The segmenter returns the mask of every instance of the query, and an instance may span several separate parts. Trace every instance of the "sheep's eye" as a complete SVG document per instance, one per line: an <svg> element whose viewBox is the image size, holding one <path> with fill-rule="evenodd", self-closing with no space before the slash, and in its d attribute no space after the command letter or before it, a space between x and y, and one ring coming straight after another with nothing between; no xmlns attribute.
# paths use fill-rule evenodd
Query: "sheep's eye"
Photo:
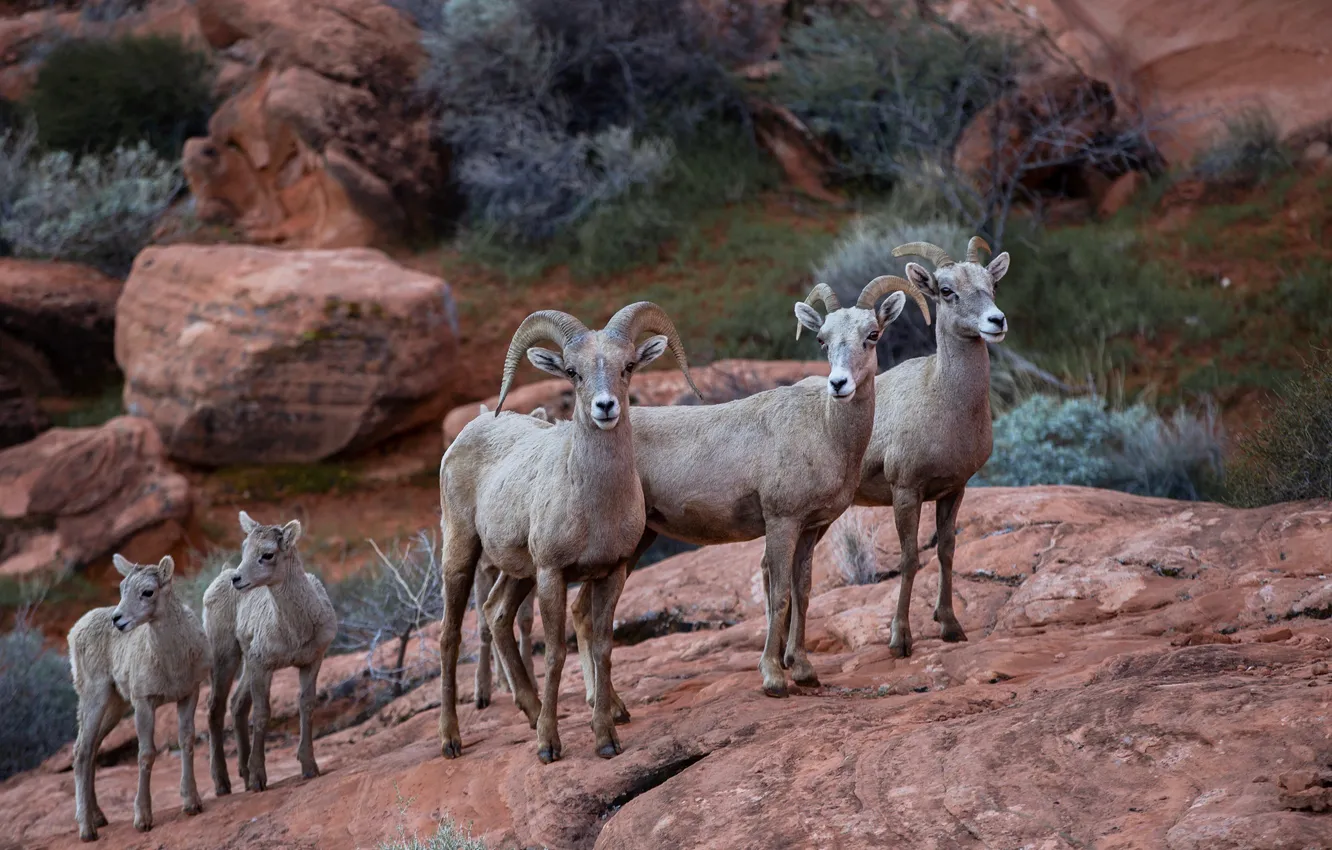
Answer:
<svg viewBox="0 0 1332 850"><path fill-rule="evenodd" d="M876 342L880 337L879 331L873 331L867 337L868 341L872 342Z"/></svg>
<svg viewBox="0 0 1332 850"><path fill-rule="evenodd" d="M951 298L955 294L953 289L946 286L941 288L941 295L945 298Z"/></svg>
<svg viewBox="0 0 1332 850"><path fill-rule="evenodd" d="M626 374L630 374L634 371L636 364L631 362L626 365L625 370L624 370Z"/></svg>
<svg viewBox="0 0 1332 850"><path fill-rule="evenodd" d="M818 338L818 342L821 347L826 349L827 345L827 341L822 338Z"/></svg>
<svg viewBox="0 0 1332 850"><path fill-rule="evenodd" d="M149 589L142 592L143 598L151 598L154 594L153 590Z"/></svg>
<svg viewBox="0 0 1332 850"><path fill-rule="evenodd" d="M270 552L265 552L260 556L260 560L265 562L273 560L274 553Z"/></svg>
<svg viewBox="0 0 1332 850"><path fill-rule="evenodd" d="M566 373L570 380L575 381L577 380L579 376L576 370L571 368L566 370Z"/></svg>

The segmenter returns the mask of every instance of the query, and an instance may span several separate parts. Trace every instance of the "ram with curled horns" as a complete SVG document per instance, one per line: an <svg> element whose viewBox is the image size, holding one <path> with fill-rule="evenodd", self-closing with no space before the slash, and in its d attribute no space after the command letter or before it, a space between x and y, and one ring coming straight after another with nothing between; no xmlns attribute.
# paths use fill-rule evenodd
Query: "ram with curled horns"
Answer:
<svg viewBox="0 0 1332 850"><path fill-rule="evenodd" d="M622 307L601 331L592 331L568 313L550 310L530 314L517 329L507 353L496 415L478 417L467 424L443 456L440 472L443 539L444 619L441 635L442 700L439 730L443 756L456 759L462 752L456 709L456 674L463 616L482 554L500 572L483 608L515 692L515 700L537 732L539 759L545 764L562 757L555 710L565 655L565 614L568 583L582 582L577 601L589 617L586 648L594 668L593 726L598 755L609 759L621 751L611 714L609 684L611 633L614 611L626 574L626 565L645 529L644 499L635 468L628 391L633 372L670 349L695 392L681 339L667 313L649 301ZM552 425L529 416L499 415L524 354L537 368L572 382L575 395L573 420ZM513 637L513 620L521 602L534 587L546 636L546 671L543 694L540 699ZM548 339L559 351L535 346ZM639 345L639 336L655 334Z"/></svg>

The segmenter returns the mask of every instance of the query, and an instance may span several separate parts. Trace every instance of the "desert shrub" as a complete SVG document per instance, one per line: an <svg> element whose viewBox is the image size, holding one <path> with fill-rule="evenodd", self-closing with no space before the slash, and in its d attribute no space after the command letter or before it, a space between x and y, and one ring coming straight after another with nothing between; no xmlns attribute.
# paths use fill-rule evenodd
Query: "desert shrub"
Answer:
<svg viewBox="0 0 1332 850"><path fill-rule="evenodd" d="M27 625L21 617L14 630L0 636L0 705L5 707L0 713L0 780L35 767L74 737L76 730L77 696L73 689L68 659L60 653L44 647L41 632Z"/></svg>
<svg viewBox="0 0 1332 850"><path fill-rule="evenodd" d="M1231 499L1239 504L1253 506L1309 499L1332 499L1332 351L1315 351L1298 378L1286 382L1278 389L1276 401L1270 408L1265 422L1250 435L1240 441L1236 460L1228 477Z"/></svg>
<svg viewBox="0 0 1332 850"><path fill-rule="evenodd" d="M83 4L80 13L80 17L84 22L105 24L117 22L142 12L148 0L93 0Z"/></svg>
<svg viewBox="0 0 1332 850"><path fill-rule="evenodd" d="M191 559L199 568L187 575L180 575L173 579L176 593L179 599L202 618L203 612L203 598L209 586L224 569L239 566L240 554L238 550L214 548L206 553L195 553Z"/></svg>
<svg viewBox="0 0 1332 850"><path fill-rule="evenodd" d="M962 256L969 234L961 226L946 218L911 221L889 215L858 218L846 228L830 252L813 270L813 281L828 283L844 305L852 305L865 285L876 277L887 274L904 276L906 262L920 260L914 257L897 258L891 254L894 248L912 241L928 241L939 245L956 256ZM905 360L930 354L936 349L933 325L926 325L918 307L909 299L903 314L887 328L878 345L877 356L880 370L885 370Z"/></svg>
<svg viewBox="0 0 1332 850"><path fill-rule="evenodd" d="M1215 337L1227 331L1235 317L1214 295L1213 288L1177 275L1169 275L1161 265L1140 259L1136 250L1138 237L1129 231L1107 226L1086 226L1048 231L1031 231L1005 245L1011 256L1010 272L998 286L996 302L1010 320L1009 344L1034 355L1056 356L1073 354L1118 335L1141 334L1152 338L1162 328L1183 331L1193 338Z"/></svg>
<svg viewBox="0 0 1332 850"><path fill-rule="evenodd" d="M0 257L13 253L13 247L4 233L3 226L13 215L14 206L25 194L28 184L30 157L36 143L35 129L30 124L11 126L0 125Z"/></svg>
<svg viewBox="0 0 1332 850"><path fill-rule="evenodd" d="M1281 142L1279 128L1269 111L1253 107L1228 118L1212 143L1194 158L1193 173L1208 182L1250 186L1265 182L1273 177L1290 169L1294 162L1290 153Z"/></svg>
<svg viewBox="0 0 1332 850"><path fill-rule="evenodd" d="M331 594L339 613L340 628L337 643L340 650L366 652L368 671L376 678L391 681L394 695L401 694L408 682L438 668L438 656L429 641L418 641L419 656L408 658L412 641L427 624L441 619L443 613L442 578L437 541L423 530L410 545L395 547L391 555L387 555L372 541L377 558L360 574L335 586Z"/></svg>
<svg viewBox="0 0 1332 850"><path fill-rule="evenodd" d="M105 156L88 155L78 159L64 150L47 154L29 166L20 194L0 221L0 238L11 245L17 256L67 260L85 263L117 276L126 274L139 251L151 241L154 225L184 184L176 166L160 157L142 141L134 148L118 148Z"/></svg>
<svg viewBox="0 0 1332 850"><path fill-rule="evenodd" d="M670 217L653 209L654 191L672 175L676 151L693 140L701 127L744 120L743 102L724 70L728 46L705 38L702 16L689 0L638 2L631 0L454 0L435 12L412 2L399 5L423 24L423 44L431 61L421 78L422 91L438 112L438 134L458 156L458 185L467 203L472 240L501 253L513 247L545 251L557 237L568 237L570 255L626 240L635 246L634 255L656 246L670 229Z"/></svg>
<svg viewBox="0 0 1332 850"><path fill-rule="evenodd" d="M764 94L789 107L829 146L842 180L879 190L891 185L910 160L951 150L970 119L1011 86L1016 72L1017 46L991 36L970 34L957 27L910 13L904 2L878 20L852 5L840 10L810 9L805 23L786 28L779 54L782 72L761 87Z"/></svg>
<svg viewBox="0 0 1332 850"><path fill-rule="evenodd" d="M168 160L178 157L186 138L204 134L213 105L209 59L177 38L154 35L129 35L112 39L70 39L57 44L45 60L27 100L38 125L41 144L51 150L106 154L120 147L145 142Z"/></svg>
<svg viewBox="0 0 1332 850"><path fill-rule="evenodd" d="M972 482L978 485L1009 486L1060 484L1099 487L1142 495L1197 500L1214 489L1222 471L1222 447L1219 426L1210 409L1197 416L1180 408L1168 420L1140 402L1121 409L1112 409L1100 398L1059 399L1038 393L994 421L994 447L989 461Z"/></svg>
<svg viewBox="0 0 1332 850"><path fill-rule="evenodd" d="M407 834L404 827L396 839L381 842L376 846L376 850L486 850L486 845L479 838L474 838L448 819L440 822L434 834L423 838L417 833Z"/></svg>
<svg viewBox="0 0 1332 850"><path fill-rule="evenodd" d="M867 509L852 507L845 512L829 531L833 542L835 562L846 586L872 584L879 580L878 555L875 541L877 524L873 520L872 512Z"/></svg>

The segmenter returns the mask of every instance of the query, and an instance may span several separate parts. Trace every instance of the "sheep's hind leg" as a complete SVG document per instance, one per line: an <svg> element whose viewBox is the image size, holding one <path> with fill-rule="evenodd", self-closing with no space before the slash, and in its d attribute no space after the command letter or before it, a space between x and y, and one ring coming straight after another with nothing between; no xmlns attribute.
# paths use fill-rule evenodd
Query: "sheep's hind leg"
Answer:
<svg viewBox="0 0 1332 850"><path fill-rule="evenodd" d="M195 779L194 760L195 727L194 718L199 696L199 691L197 686L187 698L177 703L178 726L178 737L181 761L181 783L180 790L184 815L195 815L203 811Z"/></svg>
<svg viewBox="0 0 1332 850"><path fill-rule="evenodd" d="M784 626L790 613L791 597L791 570L801 531L798 521L787 519L774 519L767 523L762 569L765 577L765 598L767 617L767 633L759 667L763 680L763 691L770 697L786 697L788 693L782 662L784 655Z"/></svg>
<svg viewBox="0 0 1332 850"><path fill-rule="evenodd" d="M156 752L154 739L155 723L155 708L148 700L139 700L134 703L134 716L138 740L138 784L134 804L135 809L134 822L135 829L142 832L151 830L153 823L151 796L151 771L155 760Z"/></svg>
<svg viewBox="0 0 1332 850"><path fill-rule="evenodd" d="M622 562L609 576L589 582L592 594L591 607L591 641L589 648L594 670L594 698L592 726L596 740L597 754L602 758L611 758L621 753L622 748L615 731L613 712L611 681L611 655L615 607L623 588L627 572Z"/></svg>
<svg viewBox="0 0 1332 850"><path fill-rule="evenodd" d="M565 621L567 586L561 568L538 567L537 580L537 596L543 622L546 648L546 666L541 708L537 726L538 757L542 763L548 764L561 758L562 752L558 729L557 708L560 682L567 651L565 640Z"/></svg>
<svg viewBox="0 0 1332 850"><path fill-rule="evenodd" d="M938 595L933 619L940 624L942 640L949 643L967 641L966 635L954 613L952 585L956 530L956 521L965 490L936 501L936 518L940 572Z"/></svg>
<svg viewBox="0 0 1332 850"><path fill-rule="evenodd" d="M537 695L534 679L522 663L519 649L514 639L513 630L514 619L523 599L530 593L534 584L533 580L518 578L505 574L501 574L486 602L482 614L489 623L499 657L512 686L515 702L527 718L532 728L536 728L541 710L541 703Z"/></svg>
<svg viewBox="0 0 1332 850"><path fill-rule="evenodd" d="M256 669L251 673L247 672L253 706L253 716L251 726L251 746L248 761L247 791L261 792L267 789L266 762L266 754L265 750L267 726L271 715L270 688L273 671L266 669Z"/></svg>
<svg viewBox="0 0 1332 850"><path fill-rule="evenodd" d="M491 564L479 565L476 571L473 589L473 603L478 615L480 644L474 682L474 701L477 709L484 709L491 703L492 682L492 632L487 618L482 612L495 584L496 577Z"/></svg>
<svg viewBox="0 0 1332 850"><path fill-rule="evenodd" d="M534 594L529 592L524 598L519 607L516 620L518 627L518 642L520 658L531 679L535 684L535 674L533 656L533 645L532 634L534 623L534 607L535 603Z"/></svg>
<svg viewBox="0 0 1332 850"><path fill-rule="evenodd" d="M785 667L789 669L796 684L805 687L819 687L819 679L808 656L805 644L806 619L812 583L812 556L815 547L827 531L828 525L820 528L806 530L801 535L796 549L791 587L792 597L788 619L789 625L786 635Z"/></svg>
<svg viewBox="0 0 1332 850"><path fill-rule="evenodd" d="M907 657L911 655L912 643L909 614L914 578L919 568L918 549L918 527L921 504L916 492L901 490L893 493L894 518L901 548L899 596L891 626L889 648L891 654L897 657Z"/></svg>
<svg viewBox="0 0 1332 850"><path fill-rule="evenodd" d="M462 622L473 586L481 548L479 539L471 529L456 529L452 523L446 523L442 558L444 610L440 639L441 673L441 706L438 730L442 756L452 759L463 755L457 716L457 664L461 641Z"/></svg>
<svg viewBox="0 0 1332 850"><path fill-rule="evenodd" d="M313 740L312 717L317 695L317 680L323 658L319 658L309 665L299 668L299 725L300 737L297 753L298 760L302 769L302 778L309 779L317 777L320 772L315 759L313 749Z"/></svg>
<svg viewBox="0 0 1332 850"><path fill-rule="evenodd" d="M94 793L95 756L100 737L99 732L110 713L110 686L101 693L81 694L78 709L79 727L74 748L73 764L75 799L75 815L82 841L93 841L98 839L97 828L107 825L104 817L99 824Z"/></svg>
<svg viewBox="0 0 1332 850"><path fill-rule="evenodd" d="M93 758L100 749L101 743L119 723L124 716L128 705L113 686L109 686L110 693L106 706L102 712L102 721L92 748ZM98 804L95 786L90 780L89 787L89 796L94 824L99 828L108 825L108 820Z"/></svg>
<svg viewBox="0 0 1332 850"><path fill-rule="evenodd" d="M210 768L216 795L220 797L232 793L225 757L224 740L224 730L227 701L240 661L239 656L228 654L224 656L214 658L211 679L208 708L209 747L210 751Z"/></svg>
<svg viewBox="0 0 1332 850"><path fill-rule="evenodd" d="M238 772L243 786L249 789L250 725L249 721L252 704L252 688L250 679L253 665L246 662L242 668L240 680L231 698L231 710L233 718L233 730L236 735Z"/></svg>

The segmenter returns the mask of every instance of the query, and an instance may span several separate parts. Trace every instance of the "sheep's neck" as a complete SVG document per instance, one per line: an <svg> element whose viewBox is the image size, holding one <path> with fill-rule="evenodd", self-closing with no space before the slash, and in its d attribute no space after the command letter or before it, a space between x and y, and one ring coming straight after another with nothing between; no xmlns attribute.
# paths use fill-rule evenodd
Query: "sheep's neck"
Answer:
<svg viewBox="0 0 1332 850"><path fill-rule="evenodd" d="M868 445L873 428L875 408L875 375L871 371L868 376L857 383L855 396L850 401L840 401L825 393L824 428L831 446L844 448L843 457L847 459L848 469L858 474L860 466L860 456Z"/></svg>
<svg viewBox="0 0 1332 850"><path fill-rule="evenodd" d="M604 496L610 498L618 496L629 479L637 486L632 445L632 432L627 409L616 427L608 431L601 430L595 424L580 416L576 418L568 459L571 486L579 498ZM615 502L602 502L609 505Z"/></svg>
<svg viewBox="0 0 1332 850"><path fill-rule="evenodd" d="M175 625L189 617L184 606L175 595L173 590L161 591L166 594L159 602L155 615L148 625L152 627L172 631Z"/></svg>
<svg viewBox="0 0 1332 850"><path fill-rule="evenodd" d="M306 578L302 563L298 556L293 555L286 565L282 580L267 586L279 611L284 614L304 612L314 600L315 594Z"/></svg>
<svg viewBox="0 0 1332 850"><path fill-rule="evenodd" d="M938 338L937 365L934 375L935 382L944 387L949 398L953 399L966 414L989 423L990 362L987 344L980 338L968 338L950 333L941 333Z"/></svg>

